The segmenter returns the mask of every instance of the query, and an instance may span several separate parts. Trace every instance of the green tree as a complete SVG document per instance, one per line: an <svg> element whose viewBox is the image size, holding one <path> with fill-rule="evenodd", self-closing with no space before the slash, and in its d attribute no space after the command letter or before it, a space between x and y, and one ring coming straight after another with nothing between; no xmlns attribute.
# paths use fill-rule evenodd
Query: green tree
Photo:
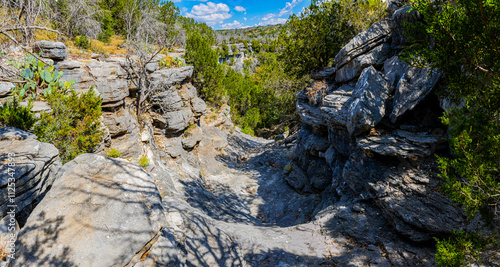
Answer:
<svg viewBox="0 0 500 267"><path fill-rule="evenodd" d="M285 70L295 75L300 76L307 74L312 70L327 66L330 61L342 47L355 33L354 29L343 15L345 11L342 5L336 1L328 2L312 1L311 5L298 15L291 15L280 36L284 45L281 53L281 57L285 64Z"/></svg>
<svg viewBox="0 0 500 267"><path fill-rule="evenodd" d="M444 73L445 84L440 93L443 98L448 98L455 103L443 116L443 122L449 126L451 157L439 157L441 176L445 182L443 189L457 204L464 205L471 218L480 211L484 218L499 219L497 211L500 206L500 47L500 2L490 0L462 0L450 1L438 0L434 1L414 0L413 9L419 12L423 20L405 26L405 32L411 44L404 50L408 61L421 66L430 66L440 70ZM444 240L439 240L435 262L442 266L451 266L458 262L462 264L475 257L467 250L472 238L466 237Z"/></svg>
<svg viewBox="0 0 500 267"><path fill-rule="evenodd" d="M194 81L198 87L200 93L209 101L220 104L224 102L225 92L222 83L224 75L222 65L218 65L218 56L217 51L213 50L209 41L209 38L203 37L197 32L193 32L188 38L186 42L186 53L185 57L187 62L194 65Z"/></svg>
<svg viewBox="0 0 500 267"><path fill-rule="evenodd" d="M47 98L47 102L51 107L53 111L41 113L41 118L39 122L35 127L34 133L37 135L40 141L53 144L59 149L61 159L66 162L71 160L80 154L93 152L93 151L101 141L104 133L100 121L101 113L101 98L95 94L94 90L79 94L73 91L68 94L64 94L58 90L54 90Z"/></svg>
<svg viewBox="0 0 500 267"><path fill-rule="evenodd" d="M463 105L446 113L443 119L446 124L450 126L450 143L453 153L453 158L440 160L443 178L448 182L444 189L459 203L465 205L471 215L480 209L491 205L498 206L500 202L500 141L500 60L500 5L497 1L483 0L434 1L416 0L413 9L417 10L425 19L412 25L408 24L405 29L411 44L406 50L406 55L410 61L420 65L431 66L444 72L447 85L442 92L443 96Z"/></svg>

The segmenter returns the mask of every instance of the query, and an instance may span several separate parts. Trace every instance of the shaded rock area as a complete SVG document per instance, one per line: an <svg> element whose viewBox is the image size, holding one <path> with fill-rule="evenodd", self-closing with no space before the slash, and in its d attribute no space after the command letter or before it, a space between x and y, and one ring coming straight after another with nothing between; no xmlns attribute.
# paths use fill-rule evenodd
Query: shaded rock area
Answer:
<svg viewBox="0 0 500 267"><path fill-rule="evenodd" d="M301 194L309 194L311 185L316 183L317 178L310 169L322 168L321 173L330 175L317 191L332 192L347 203L352 203L354 212L372 211L381 216L380 225L415 242L430 242L435 237L450 235L450 229L464 229L466 218L463 210L454 206L448 199L439 193L439 178L434 153L448 153L445 135L446 128L438 121L443 111L440 107L438 98L433 92L441 77L440 73L429 68L420 69L410 66L398 58L399 46L405 42L400 28L403 23L418 18L409 12L408 6L395 11L391 19L375 24L349 42L339 53L335 59L336 71L327 79L329 90L320 101L311 101L304 91L298 93L297 108L304 124L299 134L298 143L294 152L294 167L301 168L290 173L286 181ZM377 235L364 240L372 245L390 240ZM359 240L354 228L341 228L341 231ZM327 144L320 146L307 146L311 139ZM379 47L387 47L388 51L380 54ZM344 219L353 222L353 217ZM368 205L369 209L360 207Z"/></svg>
<svg viewBox="0 0 500 267"><path fill-rule="evenodd" d="M6 217L8 211L15 209L16 219L22 225L23 225L33 206L37 204L51 186L55 179L58 171L62 165L58 150L53 145L45 143L39 142L33 134L10 127L0 128L0 151L2 151L0 158L0 171L1 175L0 180L0 218Z"/></svg>
<svg viewBox="0 0 500 267"><path fill-rule="evenodd" d="M124 266L138 260L135 255L140 252L139 258L147 251L142 249L160 233L165 222L160 196L151 176L138 166L129 163L125 160L110 159L103 156L92 154L84 154L66 164L47 195L34 210L19 235L17 246L19 256L12 266L26 266L25 263L35 266Z"/></svg>

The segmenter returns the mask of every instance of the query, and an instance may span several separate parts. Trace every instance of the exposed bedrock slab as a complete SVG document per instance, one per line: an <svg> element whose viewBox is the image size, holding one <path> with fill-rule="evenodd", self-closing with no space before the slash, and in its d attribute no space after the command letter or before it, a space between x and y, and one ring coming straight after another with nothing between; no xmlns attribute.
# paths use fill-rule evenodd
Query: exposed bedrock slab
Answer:
<svg viewBox="0 0 500 267"><path fill-rule="evenodd" d="M12 266L124 266L136 260L136 253L141 257L146 251L142 250L151 242L156 241L166 220L161 203L161 199L152 177L139 166L132 164L125 160L107 158L101 155L85 154L79 156L65 165L61 171L61 175L54 183L51 190L34 210L20 234L17 244L17 258Z"/></svg>

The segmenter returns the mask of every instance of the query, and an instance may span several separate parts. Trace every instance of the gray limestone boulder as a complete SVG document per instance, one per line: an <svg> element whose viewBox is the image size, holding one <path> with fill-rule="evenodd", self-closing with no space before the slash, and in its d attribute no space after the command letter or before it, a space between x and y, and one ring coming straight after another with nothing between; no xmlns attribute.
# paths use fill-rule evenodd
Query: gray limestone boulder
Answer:
<svg viewBox="0 0 500 267"><path fill-rule="evenodd" d="M121 107L117 110L111 111L104 111L102 115L103 117L103 122L105 126L109 129L109 133L111 137L115 137L129 133L133 130L131 128L132 126L131 115L127 109Z"/></svg>
<svg viewBox="0 0 500 267"><path fill-rule="evenodd" d="M402 61L397 57L399 56L394 56L384 62L384 76L391 86L395 87L400 80L406 72L408 69L408 64Z"/></svg>
<svg viewBox="0 0 500 267"><path fill-rule="evenodd" d="M55 65L59 70L64 72L64 75L61 80L64 81L75 81L73 88L78 92L82 92L87 91L93 88L101 95L103 107L110 108L122 105L125 97L129 96L129 85L126 79L126 73L121 67L119 63L113 62L108 62L92 61L88 64L72 61L62 61Z"/></svg>
<svg viewBox="0 0 500 267"><path fill-rule="evenodd" d="M341 83L350 81L354 79L360 75L363 69L369 66L377 66L382 64L387 58L391 52L390 45L384 43L374 48L365 54L360 55L357 57L349 61L339 69L337 69L336 74L336 82Z"/></svg>
<svg viewBox="0 0 500 267"><path fill-rule="evenodd" d="M174 69L161 69L156 71L150 75L151 83L155 86L159 87L166 88L172 85L178 84L186 80L191 78L194 70L193 66L187 66L182 68Z"/></svg>
<svg viewBox="0 0 500 267"><path fill-rule="evenodd" d="M392 16L390 25L392 33L392 45L396 48L407 43L407 39L404 35L403 28L403 23L413 23L420 19L420 15L416 10L412 10L412 7L408 5L400 8L396 10Z"/></svg>
<svg viewBox="0 0 500 267"><path fill-rule="evenodd" d="M348 112L349 116L347 124L347 129L351 135L358 135L368 130L376 125L381 121L385 114L386 102L391 92L391 88L385 79L372 67L367 67L362 73L356 85L356 88L352 95L353 101Z"/></svg>
<svg viewBox="0 0 500 267"><path fill-rule="evenodd" d="M159 193L152 177L140 167L125 160L107 158L101 155L84 153L65 165L61 171L61 175L54 183L51 190L34 210L20 234L16 245L18 258L13 262L13 266L127 266L132 266L144 256L148 250L158 239L166 222Z"/></svg>
<svg viewBox="0 0 500 267"><path fill-rule="evenodd" d="M15 89L15 85L13 83L5 82L0 82L0 97L5 97L9 96L14 89Z"/></svg>
<svg viewBox="0 0 500 267"><path fill-rule="evenodd" d="M373 157L362 151L357 150L350 155L343 171L343 179L352 191L362 199L372 199L374 204L379 207L384 217L390 224L394 230L416 242L429 242L436 236L450 235L452 229L463 229L466 216L463 210L455 205L438 191L440 180L435 176L434 170L438 167L434 159L426 159L411 162L402 158L392 157Z"/></svg>
<svg viewBox="0 0 500 267"><path fill-rule="evenodd" d="M346 126L348 118L348 112L349 106L352 102L351 98L353 93L355 89L352 85L347 84L342 86L336 90L327 95L322 99L322 103L321 110L325 119L329 124L333 125L337 125Z"/></svg>
<svg viewBox="0 0 500 267"><path fill-rule="evenodd" d="M33 45L33 52L36 53L40 54L41 57L48 58L56 60L63 60L67 57L67 53L65 44L61 42L57 42L49 41L42 40L42 41L35 42Z"/></svg>
<svg viewBox="0 0 500 267"><path fill-rule="evenodd" d="M192 110L196 115L202 115L206 113L207 106L205 102L201 98L197 97L196 97L191 100Z"/></svg>
<svg viewBox="0 0 500 267"><path fill-rule="evenodd" d="M0 161L4 163L0 165L0 172L2 175L0 178L0 217L2 218L6 215L9 203L15 205L16 215L18 219L25 219L31 210L31 207L37 203L39 199L50 187L56 178L56 174L61 167L62 163L60 158L58 149L51 144L43 143L36 140L36 136L30 133L11 127L0 128ZM16 197L12 203L8 197L9 191L9 186L14 181L10 179L15 179L15 187Z"/></svg>
<svg viewBox="0 0 500 267"><path fill-rule="evenodd" d="M182 137L182 147L185 149L190 149L194 148L202 139L203 137L203 132L201 128L195 126L185 131Z"/></svg>
<svg viewBox="0 0 500 267"><path fill-rule="evenodd" d="M180 96L178 92L174 86L173 86L168 88L168 89L157 94L152 97L151 102L154 106L158 107L158 109L162 112L167 112L176 111L181 109L185 106L181 96Z"/></svg>
<svg viewBox="0 0 500 267"><path fill-rule="evenodd" d="M128 129L130 129L128 133L123 135L116 136L112 139L111 143L111 147L112 147L118 150L122 153L122 157L127 158L132 158L137 159L143 154L143 150L140 144L141 138L138 125L136 120L131 115L132 121L132 126Z"/></svg>
<svg viewBox="0 0 500 267"><path fill-rule="evenodd" d="M162 115L158 114L154 114L153 119L155 127L159 129L163 133L176 133L180 132L184 130L193 123L194 115L190 107L184 107L180 109L173 111L168 111Z"/></svg>
<svg viewBox="0 0 500 267"><path fill-rule="evenodd" d="M436 236L443 236L451 234L452 229L464 229L467 215L461 208L453 204L451 200L442 195L439 191L438 183L429 171L429 167L435 163L423 162L417 167L406 164L402 167L388 169L384 167L385 172L384 179L376 182L367 183L367 188L375 197L375 204L380 207L384 216L394 228L398 232L407 237L412 241L421 242L431 241Z"/></svg>
<svg viewBox="0 0 500 267"><path fill-rule="evenodd" d="M430 68L409 68L405 73L397 84L394 100L392 113L390 115L391 122L395 123L400 116L401 116L406 112L413 109L419 103L432 91L440 79L442 75L440 72Z"/></svg>
<svg viewBox="0 0 500 267"><path fill-rule="evenodd" d="M339 52L336 56L333 63L337 70L338 70L343 66L356 57L362 54L364 54L386 41L389 37L391 31L389 22L385 20L379 22L374 24L369 28L365 31L359 34L349 41Z"/></svg>
<svg viewBox="0 0 500 267"><path fill-rule="evenodd" d="M308 98L306 89L303 89L296 94L297 101L296 105L296 109L303 122L308 125L313 127L317 127L322 126L327 124L322 114L320 107L316 105L309 101L309 96Z"/></svg>
<svg viewBox="0 0 500 267"><path fill-rule="evenodd" d="M311 78L315 80L327 80L331 78L335 73L335 68L333 67L329 67L331 68L327 68L311 73Z"/></svg>
<svg viewBox="0 0 500 267"><path fill-rule="evenodd" d="M444 139L444 136L432 136L425 133L415 133L399 130L395 130L392 135L372 136L357 139L357 146L365 151L369 151L386 156L393 156L407 158L422 158L433 154L437 145L441 142L440 139Z"/></svg>

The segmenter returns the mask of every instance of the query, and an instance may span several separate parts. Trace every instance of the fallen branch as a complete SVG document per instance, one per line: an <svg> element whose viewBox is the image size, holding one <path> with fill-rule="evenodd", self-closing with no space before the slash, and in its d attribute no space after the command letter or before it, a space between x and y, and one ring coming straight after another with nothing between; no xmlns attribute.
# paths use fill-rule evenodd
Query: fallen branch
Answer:
<svg viewBox="0 0 500 267"><path fill-rule="evenodd" d="M7 31L5 32L21 30L26 29L32 29L43 30L52 32L63 35L64 34L56 30L45 27L37 26L24 26L20 27L10 28L5 28L1 31Z"/></svg>
<svg viewBox="0 0 500 267"><path fill-rule="evenodd" d="M0 77L0 82L4 82L19 83L26 83L27 81L16 80L5 78Z"/></svg>
<svg viewBox="0 0 500 267"><path fill-rule="evenodd" d="M40 61L47 65L48 65L48 63L41 59L36 55L31 52L26 48L23 46L14 38L9 34L2 29L0 29L0 34L4 34L6 36L11 40L17 45L20 47L26 52L33 56Z"/></svg>

